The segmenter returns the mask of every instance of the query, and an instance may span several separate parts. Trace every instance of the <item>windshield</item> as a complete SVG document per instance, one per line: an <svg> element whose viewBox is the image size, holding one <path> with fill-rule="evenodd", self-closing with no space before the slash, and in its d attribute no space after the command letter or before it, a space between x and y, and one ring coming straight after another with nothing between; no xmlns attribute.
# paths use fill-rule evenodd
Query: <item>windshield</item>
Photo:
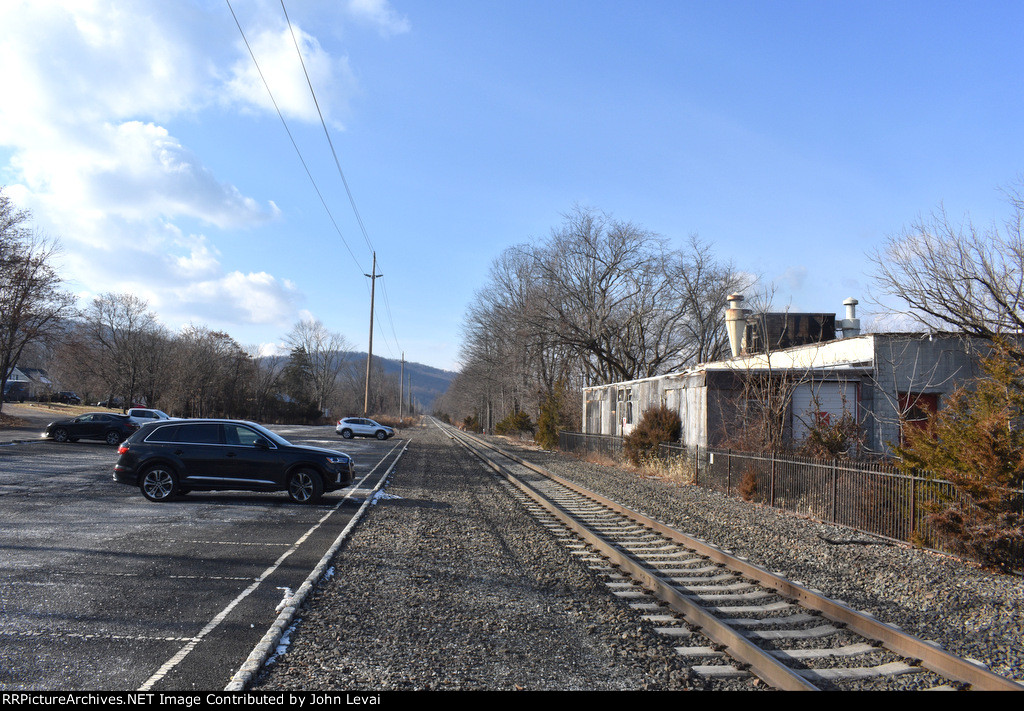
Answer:
<svg viewBox="0 0 1024 711"><path fill-rule="evenodd" d="M253 423L248 423L255 429L268 439L278 445L283 446L293 446L290 442L284 438L260 425Z"/></svg>

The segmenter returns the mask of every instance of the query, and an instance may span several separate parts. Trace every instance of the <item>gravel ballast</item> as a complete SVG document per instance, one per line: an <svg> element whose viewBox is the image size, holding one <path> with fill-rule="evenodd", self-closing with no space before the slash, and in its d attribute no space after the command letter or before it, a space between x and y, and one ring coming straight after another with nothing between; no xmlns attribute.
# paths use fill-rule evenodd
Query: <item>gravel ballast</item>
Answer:
<svg viewBox="0 0 1024 711"><path fill-rule="evenodd" d="M528 514L503 483L431 425L410 431L413 440L386 489L388 496L374 505L335 561L333 573L306 602L286 649L258 676L254 689L447 690L593 690L758 688L750 679L710 683L692 674L675 654L672 640L659 635ZM1024 582L1020 577L992 574L953 558L889 543L707 491L501 441L501 445L584 486L862 610L921 637L939 642L952 653L981 660L997 673L1016 678L1024 677Z"/></svg>
<svg viewBox="0 0 1024 711"><path fill-rule="evenodd" d="M670 641L657 635L625 604L612 597L606 587L525 512L508 487L432 425L412 431L412 441L386 489L387 496L371 508L348 544L339 551L332 576L308 599L286 649L259 677L253 689L446 690L584 690L685 689L702 687L674 652Z"/></svg>

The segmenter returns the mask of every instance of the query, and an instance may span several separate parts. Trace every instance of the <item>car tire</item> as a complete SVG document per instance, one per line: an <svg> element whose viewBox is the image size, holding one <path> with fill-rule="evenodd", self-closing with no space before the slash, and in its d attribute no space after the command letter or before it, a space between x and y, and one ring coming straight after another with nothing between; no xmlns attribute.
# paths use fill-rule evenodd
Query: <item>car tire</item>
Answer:
<svg viewBox="0 0 1024 711"><path fill-rule="evenodd" d="M382 441L387 440L388 436L386 432L382 430L380 430L376 432L376 437L377 439Z"/></svg>
<svg viewBox="0 0 1024 711"><path fill-rule="evenodd" d="M123 440L122 434L114 430L112 430L107 432L104 439L108 445L116 446L120 444Z"/></svg>
<svg viewBox="0 0 1024 711"><path fill-rule="evenodd" d="M353 438L353 434L352 430L348 429L344 429L343 431L342 429L341 436L345 439L351 439Z"/></svg>
<svg viewBox="0 0 1024 711"><path fill-rule="evenodd" d="M309 504L317 502L323 494L323 483L318 473L309 469L300 469L290 475L288 482L288 494L292 501L302 504Z"/></svg>
<svg viewBox="0 0 1024 711"><path fill-rule="evenodd" d="M53 431L52 435L53 439L57 442L68 442L70 438L68 430L64 428L58 428Z"/></svg>
<svg viewBox="0 0 1024 711"><path fill-rule="evenodd" d="M164 465L156 465L146 469L142 474L139 481L140 489L144 497L153 502L164 502L173 497L177 491L177 477L172 469Z"/></svg>

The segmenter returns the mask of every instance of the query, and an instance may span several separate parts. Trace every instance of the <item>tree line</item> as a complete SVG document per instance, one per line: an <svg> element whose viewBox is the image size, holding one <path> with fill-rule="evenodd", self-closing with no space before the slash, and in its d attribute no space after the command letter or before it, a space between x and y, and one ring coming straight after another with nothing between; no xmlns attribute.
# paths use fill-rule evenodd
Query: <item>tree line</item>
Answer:
<svg viewBox="0 0 1024 711"><path fill-rule="evenodd" d="M365 362L355 363L347 340L315 319L298 321L284 339L288 356L263 355L256 346L242 346L227 333L192 324L175 333L161 324L145 300L128 293L105 293L81 308L74 296L66 291L53 263L60 248L56 240L42 238L29 227L30 214L17 209L0 189L0 387L5 385L15 366L29 363L45 367L52 381L92 402L103 402L126 409L136 404L162 409L176 416L245 418L265 422L316 422L324 418L363 412ZM368 412L382 414L399 413L400 382L375 362Z"/></svg>
<svg viewBox="0 0 1024 711"><path fill-rule="evenodd" d="M477 292L464 320L460 375L435 409L472 427L492 428L523 413L536 417L540 428L579 426L579 392L588 385L648 377L720 357L728 346L722 307L729 293L749 286L750 280L729 262L717 258L709 244L692 235L683 248L672 248L668 240L634 223L620 220L594 209L575 206L545 240L507 248L494 260L485 285Z"/></svg>

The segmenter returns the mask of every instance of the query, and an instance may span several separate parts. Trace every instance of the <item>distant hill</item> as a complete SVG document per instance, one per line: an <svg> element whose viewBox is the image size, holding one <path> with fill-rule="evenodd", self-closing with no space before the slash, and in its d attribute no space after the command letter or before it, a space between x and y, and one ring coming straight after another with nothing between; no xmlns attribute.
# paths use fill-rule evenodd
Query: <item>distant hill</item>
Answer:
<svg viewBox="0 0 1024 711"><path fill-rule="evenodd" d="M457 373L436 368L422 364L406 361L405 366L405 374L407 382L411 379L412 399L418 411L428 413L432 411L434 400L446 392ZM402 367L401 361L382 357L375 355L374 362L379 363L386 375L393 375L398 378ZM347 352L350 360L364 370L367 356L366 352Z"/></svg>
<svg viewBox="0 0 1024 711"><path fill-rule="evenodd" d="M448 390L457 373L414 362L405 362L405 374L407 382L411 379L412 400L418 413L432 413L434 401ZM345 351L345 357L352 369L353 375L360 384L364 378L367 352ZM374 355L374 361L387 376L399 377L402 367L401 361ZM264 356L263 359L280 363L288 359L286 355L277 355L273 356Z"/></svg>

